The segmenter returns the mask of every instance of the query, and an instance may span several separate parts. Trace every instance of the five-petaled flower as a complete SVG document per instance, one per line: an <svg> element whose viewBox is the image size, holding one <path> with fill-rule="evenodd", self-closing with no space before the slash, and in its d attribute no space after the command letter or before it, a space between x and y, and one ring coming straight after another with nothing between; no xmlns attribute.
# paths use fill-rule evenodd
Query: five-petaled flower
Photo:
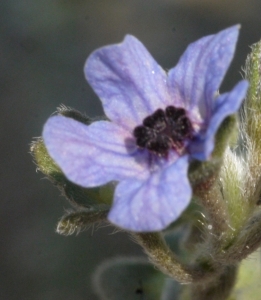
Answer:
<svg viewBox="0 0 261 300"><path fill-rule="evenodd" d="M110 121L97 121L88 126L73 119L62 116L52 116L45 125L43 133L44 142L50 155L60 167L69 180L83 187L93 187L103 185L111 181L117 182L113 202L108 218L111 222L127 230L144 232L161 230L177 219L189 203L191 196L191 189L187 174L189 162L193 159L206 160L210 157L214 147L215 134L224 118L236 112L245 96L248 84L243 79L228 93L217 96L217 92L233 56L240 26L233 26L214 35L207 36L189 45L177 65L166 73L155 61L140 41L128 34L122 43L101 48L93 52L87 60L84 69L87 80L101 100L106 115Z"/></svg>

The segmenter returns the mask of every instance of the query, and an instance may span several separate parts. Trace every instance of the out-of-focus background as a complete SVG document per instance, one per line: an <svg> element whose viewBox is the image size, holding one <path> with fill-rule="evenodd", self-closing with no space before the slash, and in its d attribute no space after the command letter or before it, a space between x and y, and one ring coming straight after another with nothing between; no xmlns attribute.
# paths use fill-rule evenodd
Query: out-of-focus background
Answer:
<svg viewBox="0 0 261 300"><path fill-rule="evenodd" d="M56 189L36 171L29 152L29 145L32 138L41 135L42 127L47 118L62 103L84 112L91 116L102 115L102 109L98 99L85 80L83 74L83 64L90 53L98 47L112 43L120 42L127 33L133 34L141 40L159 63L166 69L173 67L188 44L203 36L216 32L234 24L240 23L242 27L236 55L229 72L222 87L223 91L232 87L241 77L240 72L250 46L261 38L261 22L260 18L261 4L260 0L68 0L2 0L0 6L0 121L1 164L0 231L0 299L7 300L98 300L91 287L91 275L96 266L105 259L121 255L142 255L140 248L129 240L128 236L123 233L112 234L113 228L105 227L95 231L90 230L77 236L63 237L55 233L55 227L58 220L69 206Z"/></svg>

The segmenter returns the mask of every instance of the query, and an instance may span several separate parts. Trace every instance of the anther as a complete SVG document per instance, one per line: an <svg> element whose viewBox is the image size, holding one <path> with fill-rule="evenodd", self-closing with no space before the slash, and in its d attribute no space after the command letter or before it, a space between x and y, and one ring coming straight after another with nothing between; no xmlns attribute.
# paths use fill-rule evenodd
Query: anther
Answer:
<svg viewBox="0 0 261 300"><path fill-rule="evenodd" d="M184 148L184 141L192 137L192 126L191 122L187 116L186 111L182 108L177 108L173 106L168 106L165 110L161 109L156 110L153 114L149 116L144 119L142 125L138 126L134 129L133 134L136 139L137 146L141 148L147 149L151 152L157 155L162 156L166 156L169 150L173 149L179 152Z"/></svg>

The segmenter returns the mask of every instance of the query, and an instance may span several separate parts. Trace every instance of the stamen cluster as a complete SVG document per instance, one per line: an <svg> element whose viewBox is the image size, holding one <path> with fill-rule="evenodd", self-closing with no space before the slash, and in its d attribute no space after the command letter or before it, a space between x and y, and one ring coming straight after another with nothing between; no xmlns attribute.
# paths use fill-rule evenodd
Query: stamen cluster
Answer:
<svg viewBox="0 0 261 300"><path fill-rule="evenodd" d="M175 150L179 153L184 149L184 141L192 137L192 126L191 122L187 116L185 109L181 108L177 108L173 106L168 106L165 110L161 109L157 109L153 114L147 117L143 121L143 125L138 126L134 128L133 134L136 139L137 146L147 149L152 152L160 156L166 156L171 148Z"/></svg>

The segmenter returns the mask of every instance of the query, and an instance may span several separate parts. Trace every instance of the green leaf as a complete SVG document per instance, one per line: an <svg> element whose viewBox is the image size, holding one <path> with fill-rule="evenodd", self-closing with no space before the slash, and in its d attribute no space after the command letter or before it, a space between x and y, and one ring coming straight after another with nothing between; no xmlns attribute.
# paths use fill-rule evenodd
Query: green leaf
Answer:
<svg viewBox="0 0 261 300"><path fill-rule="evenodd" d="M105 261L97 270L94 277L94 283L95 289L101 300L157 300L161 299L161 296L166 283L166 276L159 271L155 269L155 267L142 258L118 258L113 260ZM166 300L169 298L163 298Z"/></svg>

